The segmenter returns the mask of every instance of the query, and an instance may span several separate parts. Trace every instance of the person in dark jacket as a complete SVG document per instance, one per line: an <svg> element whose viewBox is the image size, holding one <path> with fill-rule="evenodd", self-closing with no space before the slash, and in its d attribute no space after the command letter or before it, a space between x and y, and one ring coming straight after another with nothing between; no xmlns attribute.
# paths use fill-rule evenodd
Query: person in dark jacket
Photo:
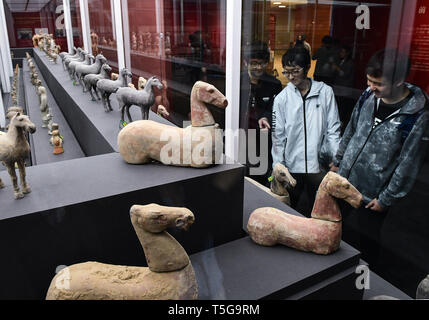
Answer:
<svg viewBox="0 0 429 320"><path fill-rule="evenodd" d="M366 70L367 74L368 88L363 94L356 105L342 139L331 169L349 180L364 196L364 207L357 212L359 223L360 241L363 257L375 263L378 256L378 250L380 230L387 211L395 202L404 197L412 188L425 156L429 139L429 121L428 100L426 95L419 87L405 82L410 70L411 60L404 54L394 49L386 49L376 53L370 60ZM363 231L368 234L362 236Z"/></svg>
<svg viewBox="0 0 429 320"><path fill-rule="evenodd" d="M273 76L266 72L266 68L268 64L270 56L270 52L266 43L260 41L256 41L245 47L244 56L244 61L245 71L241 76L241 94L240 127L245 129L248 134L248 129L256 129L256 149L260 152L259 156L268 158L268 164L266 173L262 175L255 175L251 177L264 185L268 185L269 169L272 165L271 148L271 136L270 132L272 125L272 108L275 96L282 90L281 82ZM268 150L260 150L259 137L261 130L266 130L268 137ZM258 166L247 161L247 175L249 175L249 168L253 166Z"/></svg>

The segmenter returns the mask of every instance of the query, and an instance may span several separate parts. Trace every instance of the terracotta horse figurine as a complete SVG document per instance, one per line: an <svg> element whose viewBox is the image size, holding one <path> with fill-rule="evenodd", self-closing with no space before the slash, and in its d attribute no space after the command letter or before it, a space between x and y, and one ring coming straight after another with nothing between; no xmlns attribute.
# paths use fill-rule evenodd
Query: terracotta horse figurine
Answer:
<svg viewBox="0 0 429 320"><path fill-rule="evenodd" d="M222 155L222 134L212 115L206 105L209 103L220 108L226 108L228 103L224 95L212 85L198 80L194 85L191 94L191 105L192 125L183 129L159 123L149 120L139 120L125 126L120 132L118 136L118 146L120 154L127 163L134 164L143 164L155 160L167 165L188 166L202 168L218 163Z"/></svg>
<svg viewBox="0 0 429 320"><path fill-rule="evenodd" d="M14 191L15 199L20 199L24 197L24 194L30 193L31 189L26 181L25 160L30 155L30 148L26 136L26 132L34 133L36 130L36 126L30 121L29 117L18 112L12 117L12 118L9 124L9 128L6 134L0 136L0 159L7 169L12 181ZM17 163L20 175L21 186L22 190L19 189L17 176L15 170L15 163ZM4 183L0 180L0 188L4 188Z"/></svg>
<svg viewBox="0 0 429 320"><path fill-rule="evenodd" d="M197 285L193 268L187 253L183 248L165 229L172 227L178 227L186 230L194 223L194 214L186 208L166 207L154 204L144 205L133 205L130 211L131 222L143 248L145 254L148 267L140 267L111 265L94 262L88 262L73 265L62 270L54 277L48 290L46 299L51 300L123 300L127 299L134 300L154 300L181 299L188 300L198 298Z"/></svg>
<svg viewBox="0 0 429 320"><path fill-rule="evenodd" d="M322 181L319 187L310 219L289 214L274 208L262 208L254 210L249 219L247 227L250 236L254 242L264 246L273 246L279 243L302 251L309 251L314 253L327 255L337 250L340 246L342 230L342 219L340 210L335 198L342 199L357 209L362 203L362 194L346 179L333 172L329 172Z"/></svg>
<svg viewBox="0 0 429 320"><path fill-rule="evenodd" d="M274 167L272 174L272 180L270 184L270 188L268 188L256 181L246 176L245 179L280 201L290 206L290 196L288 190L293 189L296 185L296 180L292 176L287 168L281 163L277 163Z"/></svg>

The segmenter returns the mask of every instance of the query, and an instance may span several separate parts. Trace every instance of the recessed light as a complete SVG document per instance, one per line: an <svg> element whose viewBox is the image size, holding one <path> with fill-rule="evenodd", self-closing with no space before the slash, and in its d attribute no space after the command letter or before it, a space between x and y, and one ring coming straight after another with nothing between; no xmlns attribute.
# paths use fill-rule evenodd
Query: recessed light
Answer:
<svg viewBox="0 0 429 320"><path fill-rule="evenodd" d="M279 8L286 8L286 6L284 5L279 5Z"/></svg>
<svg viewBox="0 0 429 320"><path fill-rule="evenodd" d="M280 5L282 3L280 2L275 2L272 4L276 5Z"/></svg>

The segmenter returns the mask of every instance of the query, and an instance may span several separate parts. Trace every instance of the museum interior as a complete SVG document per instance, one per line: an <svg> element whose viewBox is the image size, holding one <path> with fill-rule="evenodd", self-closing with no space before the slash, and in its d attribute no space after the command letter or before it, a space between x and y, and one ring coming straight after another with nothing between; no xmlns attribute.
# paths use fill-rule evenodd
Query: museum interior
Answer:
<svg viewBox="0 0 429 320"><path fill-rule="evenodd" d="M110 299L181 300L429 300L429 184L429 164L425 149L429 139L429 57L429 0L278 0L1 0L0 9L0 197L1 277L0 296L2 300ZM385 73L373 74L369 66L383 49L395 50L394 72L407 68L405 78L389 82ZM377 122L380 110L388 107L402 93L396 109ZM358 153L351 156L352 143L360 144ZM353 162L347 175L343 174L347 159ZM321 159L324 146L332 149ZM386 59L381 65L384 71L390 66ZM370 132L360 143L364 130ZM309 169L315 161L318 169Z"/></svg>

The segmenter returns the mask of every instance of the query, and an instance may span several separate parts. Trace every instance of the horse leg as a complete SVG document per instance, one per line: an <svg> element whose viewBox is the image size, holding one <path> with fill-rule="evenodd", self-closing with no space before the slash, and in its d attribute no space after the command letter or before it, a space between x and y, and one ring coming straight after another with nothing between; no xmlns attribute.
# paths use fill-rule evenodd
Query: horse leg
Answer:
<svg viewBox="0 0 429 320"><path fill-rule="evenodd" d="M29 185L27 184L26 179L26 173L25 164L25 160L21 160L17 162L18 164L19 171L20 175L21 188L23 193L26 194L30 193L31 191L31 189Z"/></svg>
<svg viewBox="0 0 429 320"><path fill-rule="evenodd" d="M7 169L9 174L10 175L13 186L15 199L20 199L24 197L24 195L20 190L18 186L18 181L15 170L15 164L14 162L11 164L6 164Z"/></svg>
<svg viewBox="0 0 429 320"><path fill-rule="evenodd" d="M125 122L124 121L124 118L125 106L123 103L121 107L120 105L121 117L121 123Z"/></svg>
<svg viewBox="0 0 429 320"><path fill-rule="evenodd" d="M126 105L126 110L127 116L129 120L130 123L133 121L131 117L130 110L129 112L131 105Z"/></svg>
<svg viewBox="0 0 429 320"><path fill-rule="evenodd" d="M92 85L89 85L89 87L87 91L89 91L90 94L93 102L94 101L96 100L93 95L92 90Z"/></svg>
<svg viewBox="0 0 429 320"><path fill-rule="evenodd" d="M96 85L93 86L94 92L96 95L99 101L100 100L101 100L100 96L98 95L98 91Z"/></svg>
<svg viewBox="0 0 429 320"><path fill-rule="evenodd" d="M108 108L110 108L106 111L108 112L113 111L113 107L112 109L111 104L110 97L111 93L108 93L107 101L108 103Z"/></svg>

